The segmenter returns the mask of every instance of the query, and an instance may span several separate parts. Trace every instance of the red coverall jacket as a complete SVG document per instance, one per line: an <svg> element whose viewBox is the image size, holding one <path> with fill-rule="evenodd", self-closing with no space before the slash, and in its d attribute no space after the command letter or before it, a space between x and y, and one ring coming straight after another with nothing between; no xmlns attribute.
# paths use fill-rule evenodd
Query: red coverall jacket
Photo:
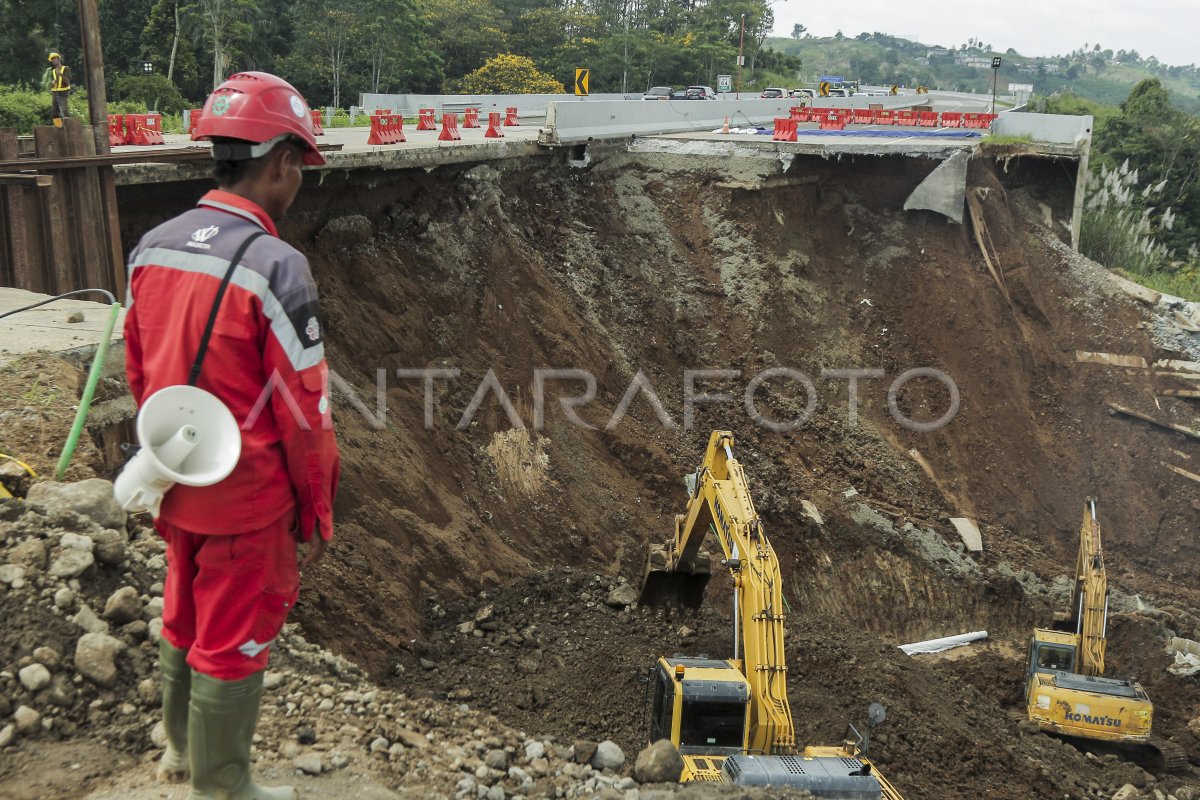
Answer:
<svg viewBox="0 0 1200 800"><path fill-rule="evenodd" d="M252 201L214 189L196 207L148 232L130 255L128 307L124 330L128 383L138 405L160 388L186 383L220 283L236 250L253 231L267 231L250 245L234 273L219 312L197 386L221 398L243 429L240 461L227 479L208 487L173 486L162 501L161 518L175 526L200 534L238 534L260 529L297 510L301 535L306 542L316 528L324 539L332 537L332 505L339 474L339 458L332 426L327 365L324 356L316 289L306 257L278 238L273 221Z"/></svg>

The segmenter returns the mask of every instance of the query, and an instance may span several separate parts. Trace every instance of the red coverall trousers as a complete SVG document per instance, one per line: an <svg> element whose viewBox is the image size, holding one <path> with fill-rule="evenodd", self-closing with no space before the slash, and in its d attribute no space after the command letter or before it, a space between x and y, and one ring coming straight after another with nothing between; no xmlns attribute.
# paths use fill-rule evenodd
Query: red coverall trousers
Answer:
<svg viewBox="0 0 1200 800"><path fill-rule="evenodd" d="M299 593L299 574L297 560L297 515L289 511L268 527L252 532L230 535L197 534L177 527L159 518L155 525L167 543L168 570L164 588L163 635L175 648L188 651L188 664L197 671L226 682L240 680L266 668L270 644L278 634Z"/></svg>

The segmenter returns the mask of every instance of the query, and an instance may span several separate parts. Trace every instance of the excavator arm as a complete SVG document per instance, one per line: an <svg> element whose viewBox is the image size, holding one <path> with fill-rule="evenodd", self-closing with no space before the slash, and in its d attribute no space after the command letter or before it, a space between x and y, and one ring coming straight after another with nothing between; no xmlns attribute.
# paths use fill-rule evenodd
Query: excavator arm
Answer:
<svg viewBox="0 0 1200 800"><path fill-rule="evenodd" d="M1096 516L1096 499L1090 496L1086 502L1081 528L1074 587L1072 595L1072 611L1075 616L1075 632L1080 642L1077 672L1086 676L1099 676L1104 673L1108 606L1106 574L1102 556L1100 526Z"/></svg>
<svg viewBox="0 0 1200 800"><path fill-rule="evenodd" d="M699 547L711 530L716 536L734 585L734 660L745 658L744 673L751 689L748 747L751 752L787 754L796 752L793 723L786 692L786 670L784 646L784 612L779 563L751 499L743 467L732 455L733 435L727 431L713 431L703 462L697 472L688 476L689 500L684 514L676 516L675 535L664 551L652 555L642 593L662 596L661 580L678 583L678 576L698 576L707 581L706 559Z"/></svg>

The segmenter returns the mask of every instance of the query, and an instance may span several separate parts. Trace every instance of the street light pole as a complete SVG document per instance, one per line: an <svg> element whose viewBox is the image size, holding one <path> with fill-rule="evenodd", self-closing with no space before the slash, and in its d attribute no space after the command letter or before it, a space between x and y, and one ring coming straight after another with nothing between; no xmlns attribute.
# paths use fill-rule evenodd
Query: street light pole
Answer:
<svg viewBox="0 0 1200 800"><path fill-rule="evenodd" d="M993 78L993 93L991 113L995 116L997 87L998 81L998 70L1000 67L1002 58L998 56L992 58Z"/></svg>
<svg viewBox="0 0 1200 800"><path fill-rule="evenodd" d="M736 99L740 100L740 93L742 70L744 59L743 53L744 41L745 21L746 15L742 13L741 20L738 55L737 62L737 82Z"/></svg>

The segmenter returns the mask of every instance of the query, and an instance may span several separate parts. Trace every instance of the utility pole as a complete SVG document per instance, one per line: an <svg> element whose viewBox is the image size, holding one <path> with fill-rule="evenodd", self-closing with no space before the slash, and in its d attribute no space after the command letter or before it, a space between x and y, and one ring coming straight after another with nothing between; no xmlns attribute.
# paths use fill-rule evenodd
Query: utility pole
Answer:
<svg viewBox="0 0 1200 800"><path fill-rule="evenodd" d="M996 110L996 97L998 78L998 69L1000 68L1002 59L998 56L992 58L993 80L993 93L991 113L995 116Z"/></svg>
<svg viewBox="0 0 1200 800"><path fill-rule="evenodd" d="M79 0L78 5L79 9L85 71L85 81L88 94L89 118L92 126L97 155L103 155L110 153L108 134L106 93L104 79L104 72L99 20L96 0Z"/></svg>
<svg viewBox="0 0 1200 800"><path fill-rule="evenodd" d="M744 44L745 19L747 15L741 14L741 22L739 42L739 47L737 61L737 80L736 99L740 100L740 92L742 73L742 69L744 62L743 50Z"/></svg>

